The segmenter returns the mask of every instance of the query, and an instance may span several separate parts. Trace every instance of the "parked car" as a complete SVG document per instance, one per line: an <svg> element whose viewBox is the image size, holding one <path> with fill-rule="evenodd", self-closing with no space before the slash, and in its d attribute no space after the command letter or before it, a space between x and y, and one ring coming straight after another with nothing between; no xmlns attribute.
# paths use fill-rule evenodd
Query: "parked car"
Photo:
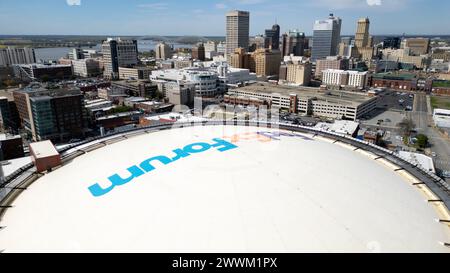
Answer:
<svg viewBox="0 0 450 273"><path fill-rule="evenodd" d="M450 171L443 171L442 174L443 177L446 178L450 178Z"/></svg>

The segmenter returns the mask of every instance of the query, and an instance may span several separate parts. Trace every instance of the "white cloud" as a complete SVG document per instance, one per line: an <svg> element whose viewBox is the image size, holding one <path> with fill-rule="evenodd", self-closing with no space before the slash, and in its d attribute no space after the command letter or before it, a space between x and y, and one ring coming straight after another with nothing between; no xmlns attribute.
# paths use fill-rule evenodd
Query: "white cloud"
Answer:
<svg viewBox="0 0 450 273"><path fill-rule="evenodd" d="M397 10L406 6L408 2L412 2L412 0L391 0L387 1L381 0L310 0L310 5L315 7L328 8L332 10L355 9L367 9L376 8L380 9L380 7L385 7L385 11L390 11Z"/></svg>
<svg viewBox="0 0 450 273"><path fill-rule="evenodd" d="M380 6L382 4L382 0L367 0L367 4L370 6Z"/></svg>
<svg viewBox="0 0 450 273"><path fill-rule="evenodd" d="M80 6L81 4L81 0L66 0L67 4L70 6Z"/></svg>
<svg viewBox="0 0 450 273"><path fill-rule="evenodd" d="M154 9L159 10L163 10L168 9L168 5L169 4L160 2L161 3L156 3L142 4L138 5L139 8Z"/></svg>
<svg viewBox="0 0 450 273"><path fill-rule="evenodd" d="M226 9L227 7L228 6L223 3L218 3L214 6L218 9Z"/></svg>
<svg viewBox="0 0 450 273"><path fill-rule="evenodd" d="M244 5L251 5L260 4L264 2L266 2L266 0L239 0L235 1L239 4Z"/></svg>

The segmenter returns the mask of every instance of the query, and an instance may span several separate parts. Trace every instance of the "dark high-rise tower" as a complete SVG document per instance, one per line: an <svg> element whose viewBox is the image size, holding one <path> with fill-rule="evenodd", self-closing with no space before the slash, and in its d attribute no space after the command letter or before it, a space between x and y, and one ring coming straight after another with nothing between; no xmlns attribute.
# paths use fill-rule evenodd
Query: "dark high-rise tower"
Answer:
<svg viewBox="0 0 450 273"><path fill-rule="evenodd" d="M305 34L296 30L292 30L294 31L289 31L289 33L283 34L282 39L282 46L281 50L283 56L288 56L292 54L295 56L302 56L304 55L305 43Z"/></svg>
<svg viewBox="0 0 450 273"><path fill-rule="evenodd" d="M197 60L204 61L205 59L205 48L203 44L201 43L192 48L192 58Z"/></svg>
<svg viewBox="0 0 450 273"><path fill-rule="evenodd" d="M271 29L266 29L265 32L265 48L270 48L274 50L279 50L280 38L280 27L278 24L274 24Z"/></svg>

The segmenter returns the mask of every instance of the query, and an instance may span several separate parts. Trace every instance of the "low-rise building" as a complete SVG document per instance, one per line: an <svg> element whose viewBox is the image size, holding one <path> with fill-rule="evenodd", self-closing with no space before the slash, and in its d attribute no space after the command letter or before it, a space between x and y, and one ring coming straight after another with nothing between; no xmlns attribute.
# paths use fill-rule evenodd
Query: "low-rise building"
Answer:
<svg viewBox="0 0 450 273"><path fill-rule="evenodd" d="M368 78L368 72L349 71L329 69L323 71L322 80L323 84L334 86L346 86L358 88L364 88L367 86Z"/></svg>
<svg viewBox="0 0 450 273"><path fill-rule="evenodd" d="M415 153L404 151L400 151L399 150L398 155L403 158L410 162L414 163L416 165L420 166L424 169L428 170L429 172L436 173L436 171L434 165L433 159L430 157L420 153Z"/></svg>
<svg viewBox="0 0 450 273"><path fill-rule="evenodd" d="M377 97L370 97L364 94L342 91L338 92L334 91L321 92L319 88L299 87L294 87L264 83L256 83L242 87L230 89L224 99L225 103L229 103L234 104L235 98L239 98L239 103L244 99L256 99L257 105L264 104L269 106L287 110L293 113L298 113L308 115L325 117L337 119L356 120L372 111L376 108L378 99ZM253 102L249 100L249 105Z"/></svg>
<svg viewBox="0 0 450 273"><path fill-rule="evenodd" d="M114 89L118 89L122 90L125 94L132 96L149 97L154 97L157 90L157 86L148 80L124 80L120 81L115 81L111 83L111 88Z"/></svg>
<svg viewBox="0 0 450 273"><path fill-rule="evenodd" d="M81 59L79 60L72 60L73 73L75 76L86 77L93 77L97 76L101 74L100 68L99 61L95 59Z"/></svg>
<svg viewBox="0 0 450 273"><path fill-rule="evenodd" d="M6 131L11 131L16 132L17 130L20 126L20 122L19 115L16 104L11 96L7 96L9 97L0 97L0 129Z"/></svg>
<svg viewBox="0 0 450 273"><path fill-rule="evenodd" d="M30 143L30 153L37 172L40 173L52 170L52 169L61 165L61 157L59 153L51 141L45 141Z"/></svg>
<svg viewBox="0 0 450 273"><path fill-rule="evenodd" d="M287 63L286 66L286 78L284 79L280 76L280 80L286 80L288 83L292 83L298 85L308 86L310 84L312 73L312 64L308 62L304 63Z"/></svg>
<svg viewBox="0 0 450 273"><path fill-rule="evenodd" d="M124 80L149 80L149 77L152 71L156 69L152 67L140 66L136 66L131 68L125 67L119 67L119 79Z"/></svg>
<svg viewBox="0 0 450 273"><path fill-rule="evenodd" d="M112 109L112 103L110 100L102 99L97 99L93 100L86 100L85 103L85 107L89 112L94 113L98 111L104 111Z"/></svg>
<svg viewBox="0 0 450 273"><path fill-rule="evenodd" d="M169 82L165 83L165 96L169 102L175 105L185 105L191 107L194 103L194 99L196 91L195 90L195 84L193 83L180 81L176 82Z"/></svg>
<svg viewBox="0 0 450 273"><path fill-rule="evenodd" d="M319 79L322 75L322 71L329 69L342 70L348 70L349 68L349 60L345 58L343 58L339 56L330 56L325 59L320 59L316 61L315 77Z"/></svg>
<svg viewBox="0 0 450 273"><path fill-rule="evenodd" d="M449 96L450 96L450 80L434 80L432 83L431 92L436 95Z"/></svg>
<svg viewBox="0 0 450 273"><path fill-rule="evenodd" d="M355 137L357 137L359 129L359 123L354 121L342 120L336 120L332 123L320 123L316 124L315 128L323 130L341 134L350 136Z"/></svg>
<svg viewBox="0 0 450 273"><path fill-rule="evenodd" d="M219 79L217 73L203 70L198 68L191 68L187 69L179 69L161 70L153 71L150 77L152 81L155 80L161 80L169 82L185 81L186 82L195 84L196 96L209 97L213 97L219 94Z"/></svg>
<svg viewBox="0 0 450 273"><path fill-rule="evenodd" d="M417 89L417 83L418 79L415 74L399 73L393 73L389 72L387 73L383 73L373 74L370 78L370 85L377 88L379 87L383 87L391 89L400 90L412 91Z"/></svg>
<svg viewBox="0 0 450 273"><path fill-rule="evenodd" d="M14 159L24 157L23 141L21 136L19 135L0 134L0 161Z"/></svg>
<svg viewBox="0 0 450 273"><path fill-rule="evenodd" d="M129 112L125 112L101 117L96 120L96 123L98 127L102 127L106 130L111 130L122 126L131 125L135 124L135 125L139 124L139 119L142 115L143 114L139 111L133 111Z"/></svg>
<svg viewBox="0 0 450 273"><path fill-rule="evenodd" d="M450 128L450 110L442 109L434 109L433 118L434 122L437 127L444 128Z"/></svg>
<svg viewBox="0 0 450 273"><path fill-rule="evenodd" d="M175 69L179 69L188 68L193 66L193 60L189 58L176 58L178 59L174 59L174 67Z"/></svg>
<svg viewBox="0 0 450 273"><path fill-rule="evenodd" d="M148 114L149 113L159 113L171 111L174 106L173 104L155 101L146 101L135 104L135 108L136 108Z"/></svg>
<svg viewBox="0 0 450 273"><path fill-rule="evenodd" d="M72 77L72 65L58 65L52 64L54 65L34 64L24 64L20 65L14 65L14 72L16 77L22 80L27 82L35 80L42 80L46 81L58 79L58 80L69 79Z"/></svg>
<svg viewBox="0 0 450 273"><path fill-rule="evenodd" d="M430 65L431 59L429 55L419 55L417 56L411 55L411 52L409 48L406 48L402 49L383 49L382 52L383 60L394 61L405 63L413 64L416 68L421 69L428 67Z"/></svg>

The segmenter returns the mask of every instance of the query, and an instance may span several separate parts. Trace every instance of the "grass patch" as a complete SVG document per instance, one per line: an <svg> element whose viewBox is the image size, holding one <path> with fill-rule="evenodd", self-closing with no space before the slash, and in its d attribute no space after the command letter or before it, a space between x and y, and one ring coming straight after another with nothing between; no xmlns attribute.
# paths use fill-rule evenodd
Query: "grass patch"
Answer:
<svg viewBox="0 0 450 273"><path fill-rule="evenodd" d="M440 109L445 109L450 110L450 97L446 97L432 96L431 99L431 104L433 109L439 108Z"/></svg>
<svg viewBox="0 0 450 273"><path fill-rule="evenodd" d="M446 88L450 87L450 81L434 81L433 83L433 87L441 87Z"/></svg>

